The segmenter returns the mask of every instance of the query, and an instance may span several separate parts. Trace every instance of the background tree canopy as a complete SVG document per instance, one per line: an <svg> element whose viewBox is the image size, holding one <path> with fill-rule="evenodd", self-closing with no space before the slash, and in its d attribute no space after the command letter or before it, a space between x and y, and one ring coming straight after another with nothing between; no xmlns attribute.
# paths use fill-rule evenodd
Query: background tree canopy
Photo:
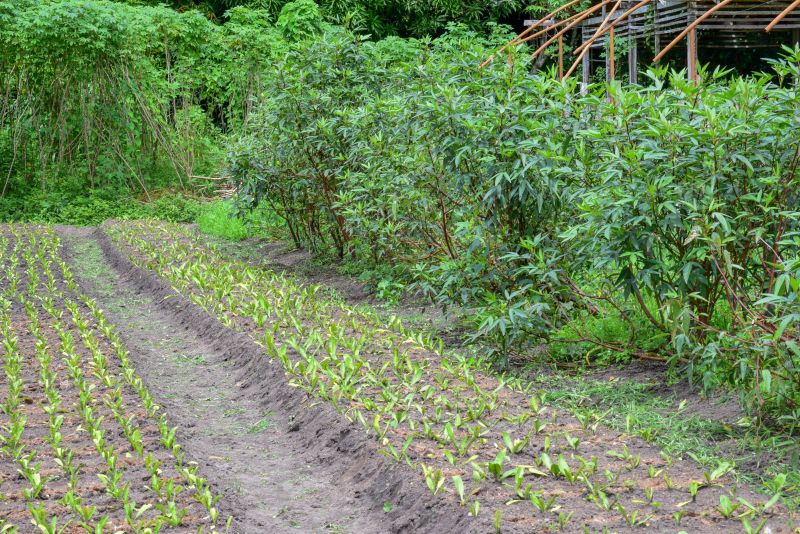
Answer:
<svg viewBox="0 0 800 534"><path fill-rule="evenodd" d="M325 20L380 37L394 35L419 37L441 33L449 22L461 22L477 29L487 22L500 22L521 25L523 13L537 11L537 6L531 7L531 2L520 0L323 0L318 3ZM197 9L216 19L222 20L226 11L233 7L244 6L255 9L263 9L275 20L288 0L226 0L204 1L171 0L168 4L178 10ZM163 2L130 1L129 4L147 4L156 5ZM556 3L546 0L535 3L543 8Z"/></svg>

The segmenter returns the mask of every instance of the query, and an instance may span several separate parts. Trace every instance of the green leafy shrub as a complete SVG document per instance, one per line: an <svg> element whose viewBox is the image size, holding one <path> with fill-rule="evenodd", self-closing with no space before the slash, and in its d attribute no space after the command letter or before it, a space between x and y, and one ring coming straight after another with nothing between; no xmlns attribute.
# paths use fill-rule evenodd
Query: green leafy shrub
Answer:
<svg viewBox="0 0 800 534"><path fill-rule="evenodd" d="M322 16L320 12L319 7L313 0L295 0L284 5L281 10L276 26L281 32L283 36L287 41L292 42L297 41L311 37L320 33L322 28Z"/></svg>
<svg viewBox="0 0 800 534"><path fill-rule="evenodd" d="M240 188L239 208L267 205L284 220L296 244L320 252L331 251L370 272L381 272L381 264L397 268L381 287L383 293L409 281L443 306L464 305L476 339L492 342L501 360L541 344L549 345L551 356L612 361L637 356L683 366L708 388L723 384L741 386L751 407L761 415L783 415L798 401L800 359L794 350L798 335L791 282L800 221L797 167L800 142L786 133L798 129L800 97L797 86L779 82L797 76L800 52L787 50L789 59L775 65L777 73L738 79L724 72L705 73L701 84L687 84L682 73L652 70L648 87L592 86L582 95L574 81L529 74L529 65L512 50L511 60L476 69L478 62L507 37L501 28L487 37L453 25L445 36L430 42L410 41L394 50L337 30L298 45L276 68L274 87L256 111L258 118L233 147L228 169Z"/></svg>

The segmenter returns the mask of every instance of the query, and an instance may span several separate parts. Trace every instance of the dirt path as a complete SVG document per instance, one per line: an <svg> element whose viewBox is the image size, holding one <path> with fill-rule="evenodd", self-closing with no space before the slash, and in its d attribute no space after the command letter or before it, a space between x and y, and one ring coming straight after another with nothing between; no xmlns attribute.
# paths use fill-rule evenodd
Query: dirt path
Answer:
<svg viewBox="0 0 800 534"><path fill-rule="evenodd" d="M464 532L484 529L451 503L431 496L416 474L383 459L366 437L331 408L286 385L281 366L269 364L259 347L246 337L230 331L148 275L126 263L99 231L59 227L69 262L87 292L97 300L120 331L142 378L170 415L172 425L179 425L179 439L223 498L220 503L223 513L234 515L233 531L246 533L301 532L377 533L382 532Z"/></svg>

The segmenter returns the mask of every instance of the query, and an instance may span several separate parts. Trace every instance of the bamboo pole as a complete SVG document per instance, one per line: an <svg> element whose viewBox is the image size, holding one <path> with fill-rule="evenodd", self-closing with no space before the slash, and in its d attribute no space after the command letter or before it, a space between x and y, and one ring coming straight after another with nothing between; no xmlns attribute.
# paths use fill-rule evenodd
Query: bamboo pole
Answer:
<svg viewBox="0 0 800 534"><path fill-rule="evenodd" d="M514 46L521 43L520 39L527 35L539 26L560 12L579 3L584 0L571 0L571 1L552 11L527 28L513 39L507 43L488 58L481 63L480 67L482 68L489 63L496 57L503 52L510 46Z"/></svg>
<svg viewBox="0 0 800 534"><path fill-rule="evenodd" d="M528 28L520 34L515 37L511 42L518 45L520 39L527 33L531 31L535 28L543 24L548 20L552 18L557 14L566 9L581 2L582 0L573 0L565 4L549 13Z"/></svg>
<svg viewBox="0 0 800 534"><path fill-rule="evenodd" d="M617 0L597 29L590 39L583 43L578 47L576 49L573 54L577 55L586 48L586 43L591 42L601 34L601 33L606 27L610 19L619 7L621 4L622 0Z"/></svg>
<svg viewBox="0 0 800 534"><path fill-rule="evenodd" d="M558 40L558 51L559 49L558 58L558 71L559 79L563 79L563 66L564 68L563 59L564 53L563 40L563 36L560 36Z"/></svg>
<svg viewBox="0 0 800 534"><path fill-rule="evenodd" d="M517 44L521 44L528 41L547 33L553 30L558 27L571 22L581 15L582 11L567 18L557 22L539 31L534 34L526 36L525 38L520 40Z"/></svg>
<svg viewBox="0 0 800 534"><path fill-rule="evenodd" d="M577 48L575 53L582 51L586 46L590 46L592 44L603 35L618 24L629 17L633 13L651 2L653 0L641 0L641 1L626 11L611 23L609 26L605 27L599 35L594 36L583 43Z"/></svg>
<svg viewBox="0 0 800 534"><path fill-rule="evenodd" d="M531 55L532 58L537 56L553 42L579 23L593 13L600 9L607 4L611 2L611 0L603 0L602 2L591 8L585 11L569 25L561 30L542 45Z"/></svg>
<svg viewBox="0 0 800 534"><path fill-rule="evenodd" d="M653 60L654 63L657 62L688 34L706 19L722 8L732 2L734 0L723 0L711 8L704 13L684 29L678 36L659 52Z"/></svg>
<svg viewBox="0 0 800 534"><path fill-rule="evenodd" d="M697 82L697 36L696 29L692 29L688 34L687 49L687 69L689 80L693 82Z"/></svg>
<svg viewBox="0 0 800 534"><path fill-rule="evenodd" d="M618 0L615 5L598 28L593 35L587 42L593 42L600 34L606 28L606 24L617 8L620 4L622 0ZM583 46L583 47L575 61L570 68L565 74L565 78L567 78L574 72L578 65L591 48L591 46ZM619 20L618 18L615 22L616 24ZM577 49L575 53L578 53Z"/></svg>
<svg viewBox="0 0 800 534"><path fill-rule="evenodd" d="M765 29L766 32L769 32L779 23L799 6L800 6L800 0L795 0L776 17Z"/></svg>

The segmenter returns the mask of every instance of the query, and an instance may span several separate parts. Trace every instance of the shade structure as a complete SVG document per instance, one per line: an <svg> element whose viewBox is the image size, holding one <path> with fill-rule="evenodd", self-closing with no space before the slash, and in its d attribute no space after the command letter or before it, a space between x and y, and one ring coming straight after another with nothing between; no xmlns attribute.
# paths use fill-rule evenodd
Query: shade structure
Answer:
<svg viewBox="0 0 800 534"><path fill-rule="evenodd" d="M630 81L635 82L638 57L637 43L644 39L652 39L655 45L655 61L659 60L678 45L685 42L688 74L691 79L697 76L697 47L718 48L764 48L800 42L800 0L613 0L595 0L591 5L579 4L572 0L537 21L526 21L526 29L506 46L516 45L526 42L536 45L534 56L540 55L554 46L558 46L558 65L564 64L563 36L567 29L579 28L580 40L570 61L574 61L570 68L559 67L559 75L570 76L582 61L584 82L588 82L592 50L609 49L605 59L607 72L613 72L616 66L614 43L624 39L628 44L628 66Z"/></svg>

